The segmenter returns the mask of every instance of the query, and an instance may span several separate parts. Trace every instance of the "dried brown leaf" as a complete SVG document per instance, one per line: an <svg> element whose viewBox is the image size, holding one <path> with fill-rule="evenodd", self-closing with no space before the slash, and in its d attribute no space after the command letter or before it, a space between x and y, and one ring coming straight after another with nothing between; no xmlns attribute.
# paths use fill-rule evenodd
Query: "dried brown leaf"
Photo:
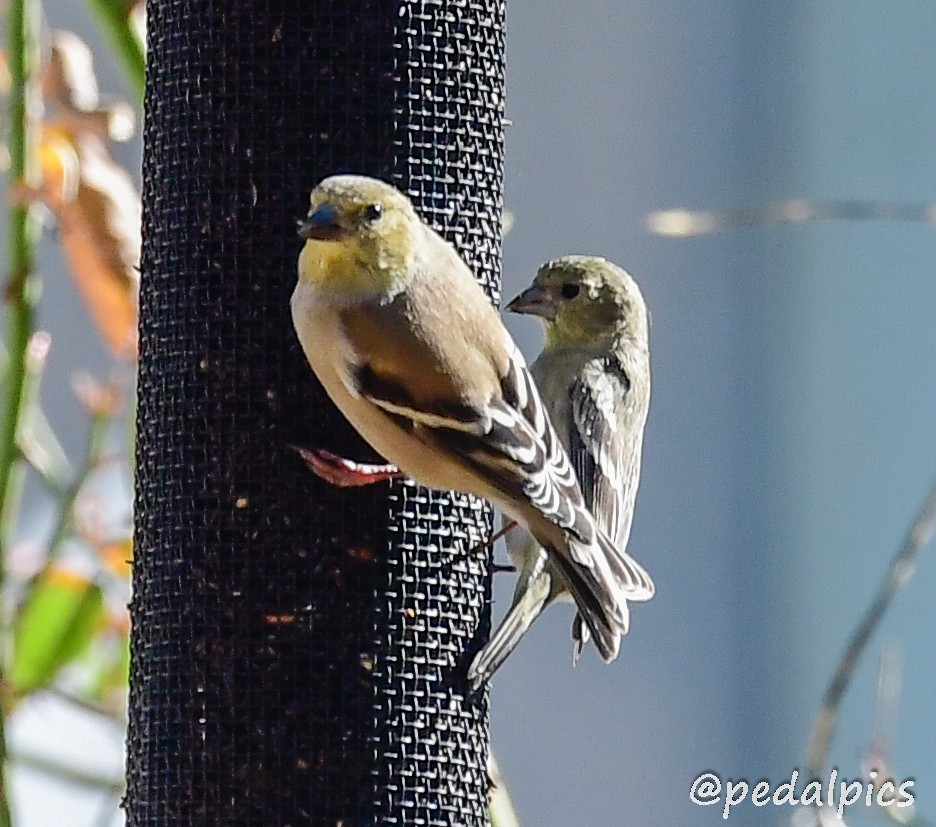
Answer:
<svg viewBox="0 0 936 827"><path fill-rule="evenodd" d="M134 110L125 102L101 102L91 49L73 32L57 31L52 34L50 56L41 73L41 89L48 119L75 136L88 133L115 141L129 140L134 130Z"/></svg>
<svg viewBox="0 0 936 827"><path fill-rule="evenodd" d="M39 153L43 176L41 195L58 220L60 241L73 277L107 345L118 356L133 356L136 344L138 268L140 243L140 198L133 181L111 156L105 142L93 134L76 135L55 124L47 124L44 129Z"/></svg>

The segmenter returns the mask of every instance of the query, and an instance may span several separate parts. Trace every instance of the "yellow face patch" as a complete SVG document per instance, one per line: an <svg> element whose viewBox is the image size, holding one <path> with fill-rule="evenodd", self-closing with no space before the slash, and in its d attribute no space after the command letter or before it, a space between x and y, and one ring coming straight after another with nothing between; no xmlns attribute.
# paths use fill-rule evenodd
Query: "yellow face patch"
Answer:
<svg viewBox="0 0 936 827"><path fill-rule="evenodd" d="M299 278L315 283L324 283L330 281L334 276L334 270L342 268L342 261L348 258L347 252L342 244L330 241L308 240L304 245L299 256L298 269Z"/></svg>
<svg viewBox="0 0 936 827"><path fill-rule="evenodd" d="M391 245L375 245L365 248L359 235L353 235L341 240L307 240L298 259L298 278L339 293L354 294L399 292L410 270L411 258L407 251L400 253Z"/></svg>
<svg viewBox="0 0 936 827"><path fill-rule="evenodd" d="M368 270L360 266L358 251L352 239L341 241L323 241L314 239L306 241L298 259L298 271L299 279L339 292L351 293L360 292L369 292L378 286Z"/></svg>

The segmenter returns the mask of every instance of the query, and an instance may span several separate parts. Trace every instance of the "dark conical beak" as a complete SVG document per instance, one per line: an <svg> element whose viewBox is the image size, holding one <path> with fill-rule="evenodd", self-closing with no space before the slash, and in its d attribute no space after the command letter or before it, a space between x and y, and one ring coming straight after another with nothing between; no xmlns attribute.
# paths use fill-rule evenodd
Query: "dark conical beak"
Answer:
<svg viewBox="0 0 936 827"><path fill-rule="evenodd" d="M538 286L534 284L516 297L504 308L509 312L539 316L548 321L554 320L558 311L556 303L549 294Z"/></svg>
<svg viewBox="0 0 936 827"><path fill-rule="evenodd" d="M338 240L346 235L346 230L341 222L339 210L331 204L324 204L309 212L305 219L299 222L298 231L299 236L304 239L329 240Z"/></svg>

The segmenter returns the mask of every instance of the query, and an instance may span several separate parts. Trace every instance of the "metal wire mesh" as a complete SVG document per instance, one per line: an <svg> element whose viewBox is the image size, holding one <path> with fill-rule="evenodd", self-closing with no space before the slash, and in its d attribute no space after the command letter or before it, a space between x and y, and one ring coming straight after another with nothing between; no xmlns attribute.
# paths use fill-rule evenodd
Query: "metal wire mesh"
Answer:
<svg viewBox="0 0 936 827"><path fill-rule="evenodd" d="M210 0L150 0L144 172L144 233L138 426L138 459L127 813L129 825L478 825L486 823L486 697L465 700L460 670L485 627L489 585L487 555L473 549L490 528L487 507L469 498L428 492L408 483L347 492L324 486L305 469L291 445L318 445L365 459L370 454L317 388L295 342L288 311L299 243L291 230L315 182L334 171L357 171L390 179L409 192L422 213L459 246L493 296L498 282L502 166L503 0L218 2Z"/></svg>

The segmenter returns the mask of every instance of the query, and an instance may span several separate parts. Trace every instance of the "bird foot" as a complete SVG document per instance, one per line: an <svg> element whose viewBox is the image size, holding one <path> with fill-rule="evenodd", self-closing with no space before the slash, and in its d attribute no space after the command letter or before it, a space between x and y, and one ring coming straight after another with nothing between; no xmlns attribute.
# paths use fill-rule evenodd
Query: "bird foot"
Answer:
<svg viewBox="0 0 936 827"><path fill-rule="evenodd" d="M340 456L324 449L309 449L293 446L311 470L322 479L337 487L360 487L403 476L401 471L393 464L376 464L360 463Z"/></svg>
<svg viewBox="0 0 936 827"><path fill-rule="evenodd" d="M492 535L489 539L478 544L470 549L469 554L474 554L480 551L493 547L494 544L512 530L517 527L518 523L512 520L504 525L499 531ZM494 571L508 571L517 570L512 566L504 566L498 567L495 565Z"/></svg>

